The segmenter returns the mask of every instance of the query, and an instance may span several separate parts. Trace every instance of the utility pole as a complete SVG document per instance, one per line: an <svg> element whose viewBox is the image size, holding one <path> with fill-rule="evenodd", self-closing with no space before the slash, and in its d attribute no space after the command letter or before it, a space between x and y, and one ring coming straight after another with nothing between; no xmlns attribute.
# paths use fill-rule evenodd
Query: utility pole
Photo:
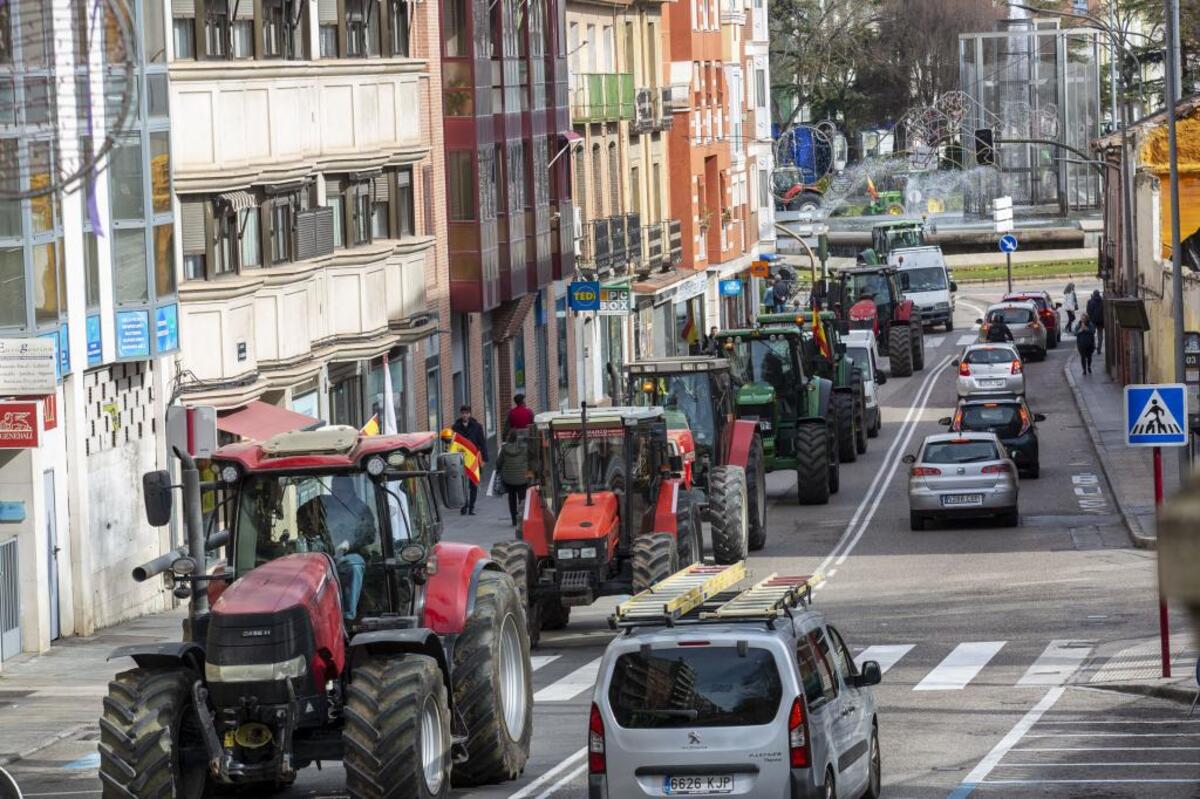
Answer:
<svg viewBox="0 0 1200 799"><path fill-rule="evenodd" d="M1185 383L1184 349L1184 314L1181 247L1179 179L1178 170L1177 128L1177 108L1180 84L1179 65L1179 0L1165 0L1165 12L1166 74L1165 87L1168 127L1168 153L1170 180L1172 267L1172 298L1174 330L1174 341L1175 381ZM1189 447L1178 447L1180 487L1186 488L1190 469Z"/></svg>

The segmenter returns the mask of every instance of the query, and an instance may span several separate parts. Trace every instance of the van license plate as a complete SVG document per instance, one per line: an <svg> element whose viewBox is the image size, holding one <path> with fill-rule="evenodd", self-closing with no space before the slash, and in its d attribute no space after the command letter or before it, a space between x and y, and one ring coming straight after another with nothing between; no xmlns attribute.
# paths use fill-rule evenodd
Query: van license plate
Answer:
<svg viewBox="0 0 1200 799"><path fill-rule="evenodd" d="M946 495L942 497L942 502L943 506L978 505L982 504L984 497L980 494L962 494L960 495Z"/></svg>
<svg viewBox="0 0 1200 799"><path fill-rule="evenodd" d="M720 775L716 776L669 776L664 779L664 793L668 795L698 795L731 793L734 786L734 780L733 775Z"/></svg>

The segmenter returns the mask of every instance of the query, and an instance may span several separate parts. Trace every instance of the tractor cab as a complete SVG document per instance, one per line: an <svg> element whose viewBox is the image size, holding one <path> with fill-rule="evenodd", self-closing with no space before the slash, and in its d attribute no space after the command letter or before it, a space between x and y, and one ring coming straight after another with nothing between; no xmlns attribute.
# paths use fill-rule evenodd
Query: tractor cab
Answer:
<svg viewBox="0 0 1200 799"><path fill-rule="evenodd" d="M886 261L888 256L893 250L901 248L925 246L926 242L925 236L926 226L923 221L911 220L900 220L877 223L872 228L872 250L875 257Z"/></svg>
<svg viewBox="0 0 1200 799"><path fill-rule="evenodd" d="M733 380L737 387L736 402L739 416L756 416L761 433L765 436L778 430L782 422L796 415L795 399L806 380L801 355L804 345L801 330L793 324L788 326L774 325L758 328L723 331L719 334L727 358L731 361Z"/></svg>

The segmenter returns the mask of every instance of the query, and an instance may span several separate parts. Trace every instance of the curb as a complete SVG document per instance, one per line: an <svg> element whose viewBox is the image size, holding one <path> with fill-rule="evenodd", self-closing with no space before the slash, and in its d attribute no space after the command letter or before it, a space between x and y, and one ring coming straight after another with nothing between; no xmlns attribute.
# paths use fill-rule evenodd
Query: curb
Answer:
<svg viewBox="0 0 1200 799"><path fill-rule="evenodd" d="M1113 495L1114 500L1134 546L1143 549L1156 549L1156 536L1146 534L1136 516L1129 512L1122 501L1119 492L1115 488L1119 481L1119 476L1111 473L1107 458L1104 457L1104 446L1100 439L1094 420L1071 371L1071 361L1069 358L1063 369L1064 376L1069 386L1097 457Z"/></svg>
<svg viewBox="0 0 1200 799"><path fill-rule="evenodd" d="M12 763L26 758L33 754L58 742L71 737L92 726L94 722L83 722L69 727L43 739L32 746L15 754L6 756L0 758L0 767L7 766Z"/></svg>
<svg viewBox="0 0 1200 799"><path fill-rule="evenodd" d="M1190 706L1197 693L1197 689L1186 686L1181 682L1177 684L1114 683L1105 683L1089 684L1084 687L1166 700Z"/></svg>
<svg viewBox="0 0 1200 799"><path fill-rule="evenodd" d="M966 285L998 285L1007 283L1007 277L999 278L982 278L978 279L966 278L959 278L956 274L954 278L957 284L961 286ZM1095 273L1074 273L1068 272L1043 275L1027 278L1031 280L1044 280L1066 278L1073 278L1077 279L1088 278L1095 278ZM1014 276L1014 283L1018 278Z"/></svg>

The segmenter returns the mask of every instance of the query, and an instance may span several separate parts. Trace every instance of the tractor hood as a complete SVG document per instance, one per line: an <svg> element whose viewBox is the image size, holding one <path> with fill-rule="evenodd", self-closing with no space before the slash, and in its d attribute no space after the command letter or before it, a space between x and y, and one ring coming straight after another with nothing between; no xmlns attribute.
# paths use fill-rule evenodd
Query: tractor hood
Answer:
<svg viewBox="0 0 1200 799"><path fill-rule="evenodd" d="M761 380L741 386L738 390L736 396L736 405L741 406L772 404L775 400L775 387Z"/></svg>
<svg viewBox="0 0 1200 799"><path fill-rule="evenodd" d="M554 540L558 542L569 541L574 542L605 537L619 522L619 499L612 491L593 491L592 496L592 505L588 506L585 494L572 494L567 497L558 515L554 530Z"/></svg>

